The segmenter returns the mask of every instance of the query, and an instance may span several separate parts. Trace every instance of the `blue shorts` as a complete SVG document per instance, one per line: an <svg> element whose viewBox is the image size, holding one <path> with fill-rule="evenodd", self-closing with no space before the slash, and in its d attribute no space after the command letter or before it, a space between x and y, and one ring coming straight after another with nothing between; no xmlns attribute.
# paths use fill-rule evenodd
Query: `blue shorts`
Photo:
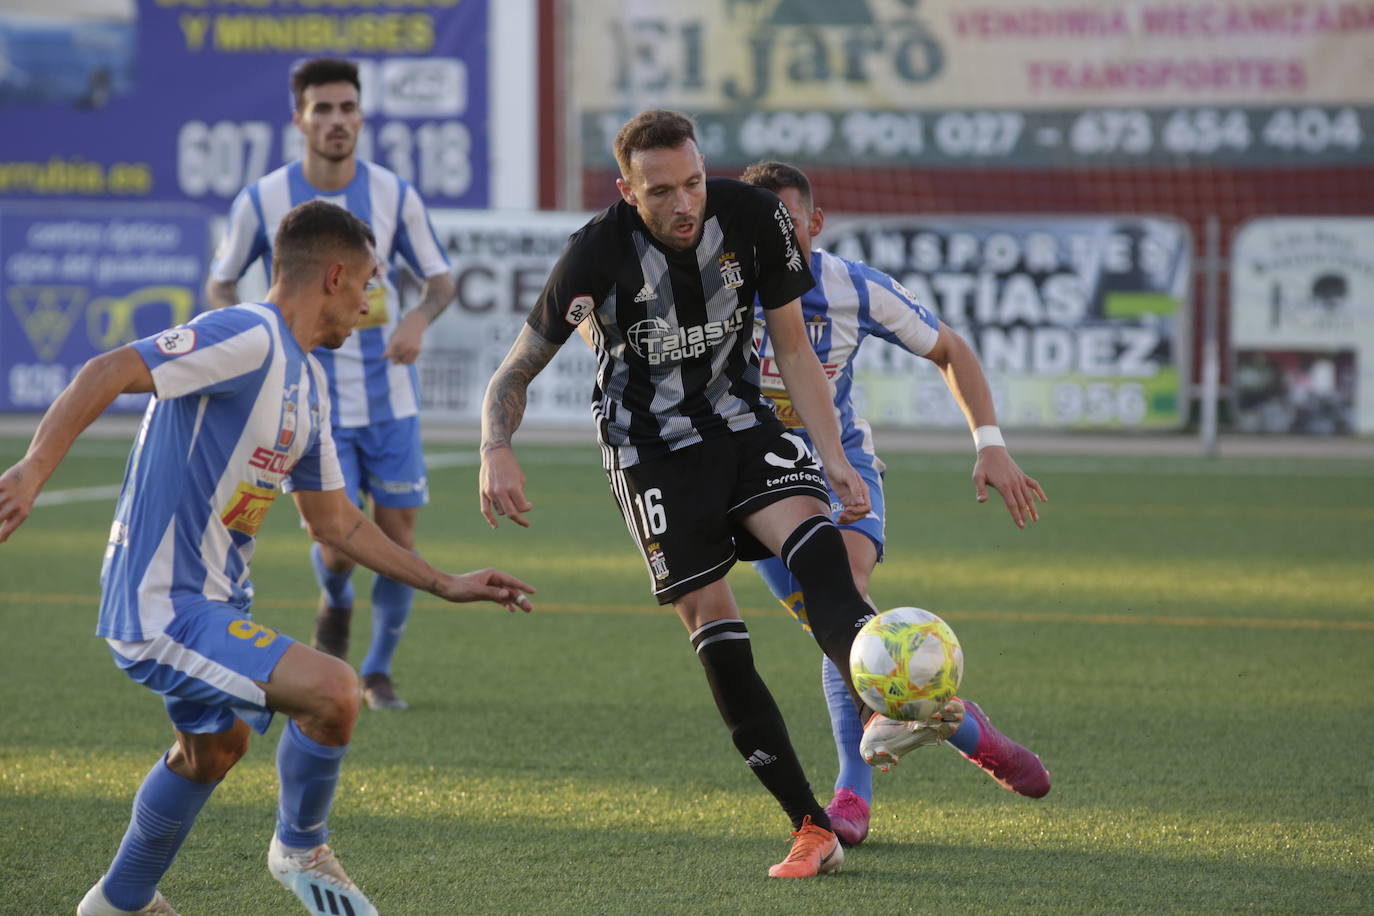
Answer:
<svg viewBox="0 0 1374 916"><path fill-rule="evenodd" d="M364 493L370 495L374 504L395 508L410 508L425 505L429 500L419 420L417 416L360 427L336 427L332 430L348 496L361 507Z"/></svg>
<svg viewBox="0 0 1374 916"><path fill-rule="evenodd" d="M861 532L874 542L879 563L883 560L885 539L885 500L883 488L883 475L874 456L862 451L848 451L846 456L868 486L871 508L869 515L851 524L836 524L841 529ZM752 562L754 567L775 596L798 620L809 632L810 628L799 582L776 556ZM829 495L833 519L838 517L843 508L832 488Z"/></svg>
<svg viewBox="0 0 1374 916"><path fill-rule="evenodd" d="M236 716L264 734L273 716L259 682L266 682L294 639L253 622L250 614L219 602L207 601L202 604L180 609L169 627L157 637L136 643L107 638L116 664L133 680L163 695L169 717L177 731L196 734L217 734L233 728Z"/></svg>

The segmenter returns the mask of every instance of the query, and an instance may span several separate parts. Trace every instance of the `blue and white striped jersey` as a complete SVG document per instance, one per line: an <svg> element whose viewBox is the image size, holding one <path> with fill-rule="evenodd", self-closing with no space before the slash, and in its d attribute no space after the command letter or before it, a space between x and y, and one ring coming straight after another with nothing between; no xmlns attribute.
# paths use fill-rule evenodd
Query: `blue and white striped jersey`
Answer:
<svg viewBox="0 0 1374 916"><path fill-rule="evenodd" d="M274 305L251 303L201 314L190 322L132 344L152 372L155 391L131 452L101 573L102 592L98 636L138 642L162 634L181 609L210 599L247 610L253 595L248 573L257 531L280 490L332 490L344 484L328 422L330 403L326 376L318 361L300 347Z"/></svg>
<svg viewBox="0 0 1374 916"><path fill-rule="evenodd" d="M856 416L852 403L853 365L860 345L867 336L876 336L921 357L932 350L938 337L939 320L915 300L914 296L890 276L863 263L843 259L823 249L812 248L811 265L817 284L800 298L807 332L833 390L844 447L873 455L870 428L864 419ZM773 400L778 417L796 432L806 433L788 396L762 319L756 326L756 342L760 356L763 393Z"/></svg>
<svg viewBox="0 0 1374 916"><path fill-rule="evenodd" d="M319 198L343 207L368 224L375 234L378 255L392 268L369 300L370 311L339 350L317 349L315 353L329 375L336 427L357 427L416 415L420 403L415 367L384 360L381 355L399 319L400 303L393 275L397 257L403 259L421 280L446 272L451 264L438 240L418 191L391 171L360 159L353 182L339 192L323 192L306 181L300 161L283 166L242 190L232 205L224 236L211 267L211 278L224 282L237 281L254 261L261 257L270 278L273 240L282 217L295 205Z"/></svg>

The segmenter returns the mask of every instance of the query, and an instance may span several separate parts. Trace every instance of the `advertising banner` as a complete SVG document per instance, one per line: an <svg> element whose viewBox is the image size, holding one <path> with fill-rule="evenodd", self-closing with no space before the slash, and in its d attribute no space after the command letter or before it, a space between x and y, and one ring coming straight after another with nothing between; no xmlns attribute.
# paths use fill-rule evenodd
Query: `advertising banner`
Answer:
<svg viewBox="0 0 1374 916"><path fill-rule="evenodd" d="M923 303L963 334L980 354L992 384L1002 420L1008 426L1109 429L1173 429L1181 426L1180 366L1186 364L1186 342L1179 336L1189 321L1190 241L1185 229L1173 221L1145 218L1006 218L848 219L837 216L828 221L821 241L836 254L865 261L893 275ZM585 224L587 213L475 213L448 211L433 213L436 231L454 263L459 299L428 331L419 367L426 417L477 423L485 386L519 332L569 234ZM859 411L876 424L902 426L960 426L964 423L932 363L875 340L862 350L854 388ZM595 361L589 349L574 336L530 387L526 423L549 426L588 425Z"/></svg>
<svg viewBox="0 0 1374 916"><path fill-rule="evenodd" d="M1374 154L1374 82L1368 78L1368 49L1374 40L1374 6L1338 0L1183 2L1139 0L1094 4L1073 0L726 0L571 0L571 106L585 167L610 167L610 143L623 120L644 107L671 107L694 113L708 159L725 167L767 157L836 165L1105 165L1156 164L1186 157L1227 164L1358 162Z"/></svg>
<svg viewBox="0 0 1374 916"><path fill-rule="evenodd" d="M0 411L45 410L87 359L189 319L195 312L208 267L209 245L206 219L191 207L126 207L70 204L39 207L0 206L0 368ZM116 400L112 410L140 410L148 395L125 395Z"/></svg>
<svg viewBox="0 0 1374 916"><path fill-rule="evenodd" d="M1247 432L1324 435L1374 432L1374 306L1374 219L1297 217L1252 220L1242 226L1232 245L1230 334L1238 429Z"/></svg>
<svg viewBox="0 0 1374 916"><path fill-rule="evenodd" d="M488 0L136 0L99 0L94 15L62 15L63 5L19 0L20 11L0 13L0 198L69 197L122 200L199 202L221 212L243 186L300 154L301 137L291 124L290 71L297 62L316 56L346 57L359 63L366 126L358 152L412 181L430 206L483 207L490 203L488 156Z"/></svg>
<svg viewBox="0 0 1374 916"><path fill-rule="evenodd" d="M988 376L1002 424L1019 427L1138 430L1175 430L1184 423L1180 369L1188 364L1185 329L1191 326L1191 241L1184 225L1170 220L1126 216L1102 218L934 217L925 218L828 220L819 243L839 256L863 261L891 275L974 347ZM876 340L862 349L856 365L854 395L857 412L877 425L963 427L964 422L934 364Z"/></svg>
<svg viewBox="0 0 1374 916"><path fill-rule="evenodd" d="M437 234L454 265L458 289L456 302L427 330L418 367L425 418L478 423L485 387L521 330L569 236L586 222L590 214L563 212L469 212L449 210L430 213ZM525 426L591 427L591 399L596 367L592 352L574 335L529 387Z"/></svg>

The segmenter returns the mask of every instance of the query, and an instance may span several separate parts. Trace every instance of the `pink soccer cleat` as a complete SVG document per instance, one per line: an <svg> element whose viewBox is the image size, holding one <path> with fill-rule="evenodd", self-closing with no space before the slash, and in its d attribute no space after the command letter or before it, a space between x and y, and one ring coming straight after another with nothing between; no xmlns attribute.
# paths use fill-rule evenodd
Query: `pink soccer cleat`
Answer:
<svg viewBox="0 0 1374 916"><path fill-rule="evenodd" d="M826 813L831 822L831 829L843 845L850 847L859 845L867 836L869 827L870 811L869 805L863 798L847 788L840 788L826 809Z"/></svg>
<svg viewBox="0 0 1374 916"><path fill-rule="evenodd" d="M973 755L963 755L986 772L1003 787L1020 795L1033 798L1043 797L1051 790L1050 774L1036 754L1004 735L993 726L979 706L971 700L963 699L965 713L977 720L981 732L977 747Z"/></svg>

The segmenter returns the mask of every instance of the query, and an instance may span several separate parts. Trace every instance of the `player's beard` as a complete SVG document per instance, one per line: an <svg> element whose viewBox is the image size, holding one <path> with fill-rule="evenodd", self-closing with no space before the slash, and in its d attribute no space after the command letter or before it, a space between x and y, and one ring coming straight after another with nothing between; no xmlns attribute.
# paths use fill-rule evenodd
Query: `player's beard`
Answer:
<svg viewBox="0 0 1374 916"><path fill-rule="evenodd" d="M701 237L702 229L702 214L698 213L687 217L680 217L674 216L663 222L656 221L648 225L651 231L663 244L677 250L688 250L697 244ZM675 233L678 228L689 222L693 224L693 231L691 237L686 238Z"/></svg>
<svg viewBox="0 0 1374 916"><path fill-rule="evenodd" d="M327 338L321 341L320 346L326 349L332 350L336 350L342 347L349 337L355 328L355 325L351 325L345 328L332 328Z"/></svg>
<svg viewBox="0 0 1374 916"><path fill-rule="evenodd" d="M346 138L339 137L331 138L327 137L321 144L312 148L315 155L332 163L337 163L345 161L352 157L356 149L357 141L357 135ZM338 152L331 149L331 145L334 140L346 139L342 152Z"/></svg>
<svg viewBox="0 0 1374 916"><path fill-rule="evenodd" d="M318 346L331 350L336 350L342 347L365 315L360 309L359 312L347 318L326 312L324 316L329 323Z"/></svg>

